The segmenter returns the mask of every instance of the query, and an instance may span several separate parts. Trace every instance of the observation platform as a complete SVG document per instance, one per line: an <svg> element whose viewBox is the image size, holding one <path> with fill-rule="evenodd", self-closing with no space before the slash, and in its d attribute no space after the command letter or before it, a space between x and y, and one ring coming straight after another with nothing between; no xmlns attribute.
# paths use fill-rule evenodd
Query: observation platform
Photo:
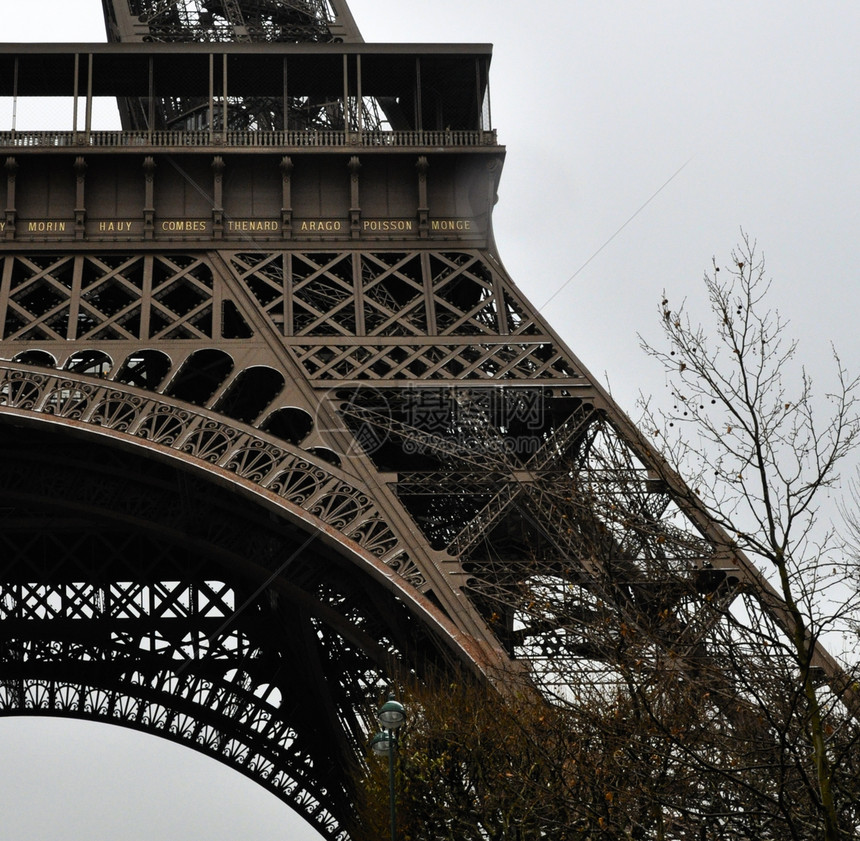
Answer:
<svg viewBox="0 0 860 841"><path fill-rule="evenodd" d="M182 123L182 128L228 129L244 121L246 128L287 132L320 127L339 129L347 135L378 130L383 123L395 133L404 132L393 145L402 145L411 139L425 146L424 132L488 132L491 128L489 79L490 45L357 44L143 43L137 44L0 44L0 97L68 97L72 106L73 127L89 138L93 130L92 105L99 97L119 100L123 128L145 129L147 134ZM21 126L1 126L15 132Z"/></svg>
<svg viewBox="0 0 860 841"><path fill-rule="evenodd" d="M421 44L125 43L121 44L0 44L0 98L6 98L12 122L0 128L0 220L0 242L12 249L36 242L165 242L264 241L449 241L484 248L491 239L491 215L504 155L492 125L489 89L490 46ZM41 125L25 125L21 117L23 102L48 97L51 110ZM97 125L96 112L103 99L118 107L117 128Z"/></svg>

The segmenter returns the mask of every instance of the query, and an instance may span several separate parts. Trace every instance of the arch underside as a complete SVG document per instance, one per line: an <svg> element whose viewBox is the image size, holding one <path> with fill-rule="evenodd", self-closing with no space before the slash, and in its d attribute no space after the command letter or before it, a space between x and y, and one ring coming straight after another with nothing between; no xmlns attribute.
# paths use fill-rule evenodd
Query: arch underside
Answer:
<svg viewBox="0 0 860 841"><path fill-rule="evenodd" d="M124 725L174 740L220 760L273 792L327 835L345 837L350 816L349 770L364 748L363 715L378 702L383 672L398 658L417 670L439 656L439 643L398 598L337 551L321 532L309 531L198 473L64 429L62 423L27 425L5 415L0 426L0 543L2 547L2 596L0 603L0 715L41 714L75 717Z"/></svg>

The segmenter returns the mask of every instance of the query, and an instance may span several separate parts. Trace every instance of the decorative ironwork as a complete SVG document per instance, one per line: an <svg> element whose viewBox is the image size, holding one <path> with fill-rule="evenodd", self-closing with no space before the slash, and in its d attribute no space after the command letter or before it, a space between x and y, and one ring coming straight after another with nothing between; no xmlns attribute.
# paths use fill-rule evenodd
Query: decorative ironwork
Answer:
<svg viewBox="0 0 860 841"><path fill-rule="evenodd" d="M181 408L140 394L59 375L46 375L0 363L0 412L4 408L80 422L145 440L230 472L237 477L274 493L320 520L320 524L335 529L378 556L384 557L404 548L368 495L345 480L331 464L284 442L277 444L268 436L249 429L245 430L203 413Z"/></svg>
<svg viewBox="0 0 860 841"><path fill-rule="evenodd" d="M731 664L721 658L721 621L734 598L788 628L776 595L508 277L495 250L491 221L503 152L488 121L488 49L364 46L343 0L300 2L103 0L112 44L81 54L61 48L0 48L3 94L45 95L92 88L119 97L125 131L0 132L0 146L8 148L0 190L0 558L0 714L47 712L122 723L183 742L227 763L266 786L329 835L346 839L352 814L347 767L361 756L364 711L372 708L386 670L397 660L412 671L454 660L486 675L517 662L550 697L577 668L596 682L613 680L617 638L583 633L611 612L628 624L647 623L653 640L683 667L688 658L708 659L730 681ZM853 697L835 663L818 647L815 662L845 697ZM294 50L274 46L286 40L312 45Z"/></svg>
<svg viewBox="0 0 860 841"><path fill-rule="evenodd" d="M160 0L126 0L130 14L147 27L149 39L164 41L229 41L244 40L282 42L327 42L335 38L330 29L336 14L327 0L257 0L253 2L234 0L181 0L167 3Z"/></svg>

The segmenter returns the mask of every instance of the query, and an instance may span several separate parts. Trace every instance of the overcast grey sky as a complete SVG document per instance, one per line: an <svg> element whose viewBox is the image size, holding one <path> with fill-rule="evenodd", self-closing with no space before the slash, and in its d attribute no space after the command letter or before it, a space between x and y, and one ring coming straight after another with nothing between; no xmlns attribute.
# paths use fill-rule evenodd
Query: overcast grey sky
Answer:
<svg viewBox="0 0 860 841"><path fill-rule="evenodd" d="M494 222L497 240L506 269L537 307L555 295L545 314L579 357L632 413L637 392L662 392L665 381L638 350L637 331L656 337L657 305L665 287L671 299L699 299L699 282L713 255L724 262L742 227L760 242L774 280L774 301L789 320L813 375L827 367L828 343L833 339L850 369L860 371L860 353L855 316L860 300L860 255L856 243L860 210L860 4L850 2L627 0L348 0L366 41L492 42L495 49L491 76L493 120L508 153ZM129 732L88 725L0 719L2 837L7 841L160 841L310 838L282 805L234 773L187 750ZM99 0L4 0L2 40L102 41L104 32ZM592 261L587 262L674 173L675 177Z"/></svg>

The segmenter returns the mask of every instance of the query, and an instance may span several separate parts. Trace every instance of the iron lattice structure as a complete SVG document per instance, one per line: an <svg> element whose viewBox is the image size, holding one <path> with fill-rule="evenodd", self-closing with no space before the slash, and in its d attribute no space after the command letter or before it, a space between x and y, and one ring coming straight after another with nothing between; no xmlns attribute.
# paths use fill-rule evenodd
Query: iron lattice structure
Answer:
<svg viewBox="0 0 860 841"><path fill-rule="evenodd" d="M130 42L138 40L172 42L229 42L236 41L318 43L340 40L354 41L361 40L355 21L343 0L102 0L109 40L119 42Z"/></svg>
<svg viewBox="0 0 860 841"><path fill-rule="evenodd" d="M108 39L112 42L215 43L281 43L314 44L363 41L345 0L135 0L103 0ZM156 128L234 130L311 129L380 128L391 119L398 121L399 113L395 102L309 95L288 98L285 83L283 95L232 97L228 120L226 110L209 108L213 97L228 99L226 68L218 87L211 90L208 98L180 96L136 98L124 98L119 102L125 128Z"/></svg>
<svg viewBox="0 0 860 841"><path fill-rule="evenodd" d="M499 259L490 224L504 155L490 124L487 45L369 45L361 42L344 5L300 2L146 3L117 0L104 6L112 45L0 45L0 95L37 96L72 92L74 124L69 131L0 131L5 189L0 276L0 714L62 714L136 727L204 751L260 782L332 837L346 837L351 818L349 769L364 752L365 719L394 665L416 672L456 663L488 676L521 664L549 695L575 672L610 680L618 640L582 632L612 608L629 623L650 624L680 667L706 659L731 681L731 662L722 662L719 630L724 607L738 597L786 628L778 598L514 284ZM95 131L89 116L94 96L117 96L125 122L122 131ZM263 103L286 124L249 127L249 103ZM309 103L349 120L289 119ZM369 100L387 105L388 127L361 117ZM841 692L841 673L822 649L816 660ZM168 119L166 104L199 120Z"/></svg>

